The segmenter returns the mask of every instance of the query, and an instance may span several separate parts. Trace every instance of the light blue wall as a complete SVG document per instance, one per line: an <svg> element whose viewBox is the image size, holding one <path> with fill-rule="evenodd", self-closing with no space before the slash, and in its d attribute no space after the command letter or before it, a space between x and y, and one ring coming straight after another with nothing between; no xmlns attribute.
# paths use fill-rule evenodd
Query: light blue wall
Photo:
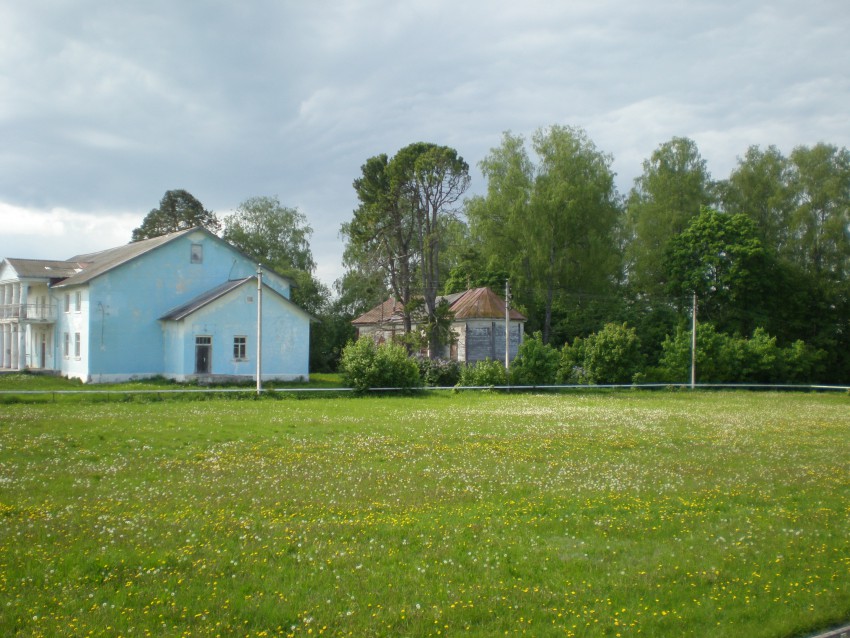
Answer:
<svg viewBox="0 0 850 638"><path fill-rule="evenodd" d="M108 380L116 375L125 377L164 374L166 361L169 367L175 366L174 336L165 339L160 316L228 280L244 278L256 274L256 265L232 247L211 234L199 230L179 237L148 252L91 280L88 286L89 349L88 373L95 380ZM288 280L266 273L263 280L288 299L290 293ZM203 245L203 263L191 263L192 244Z"/></svg>
<svg viewBox="0 0 850 638"><path fill-rule="evenodd" d="M163 322L164 339L171 354L167 360L166 376L182 380L193 376L195 372L195 336L212 336L211 374L220 375L254 377L256 373L257 301L256 280L252 280L179 321ZM264 286L263 303L263 337L262 370L264 378L286 378L308 377L310 319L306 313ZM246 360L238 361L233 358L234 336L246 336Z"/></svg>

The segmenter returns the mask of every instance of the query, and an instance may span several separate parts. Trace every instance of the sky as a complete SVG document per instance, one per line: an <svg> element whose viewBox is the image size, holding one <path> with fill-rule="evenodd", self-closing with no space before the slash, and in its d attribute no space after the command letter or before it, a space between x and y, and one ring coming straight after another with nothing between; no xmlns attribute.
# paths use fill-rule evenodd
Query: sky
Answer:
<svg viewBox="0 0 850 638"><path fill-rule="evenodd" d="M643 0L313 0L122 0L26 0L0 0L0 257L63 259L124 244L168 189L186 189L222 219L250 197L273 196L304 213L313 231L311 242L318 278L328 285L343 274L341 226L358 206L352 185L366 159L421 141L454 147L472 168L471 196L487 190L478 165L508 130L530 139L536 130L556 124L583 128L600 150L611 155L619 192L626 194L654 149L677 135L694 139L714 179L726 178L750 145L776 146L786 155L797 145L850 146L850 9L846 0Z"/></svg>

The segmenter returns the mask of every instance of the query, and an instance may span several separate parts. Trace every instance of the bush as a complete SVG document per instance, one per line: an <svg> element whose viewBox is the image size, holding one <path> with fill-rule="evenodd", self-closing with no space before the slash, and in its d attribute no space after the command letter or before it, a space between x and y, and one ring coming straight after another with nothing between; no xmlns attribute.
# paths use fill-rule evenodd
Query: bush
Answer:
<svg viewBox="0 0 850 638"><path fill-rule="evenodd" d="M460 378L460 364L455 361L443 359L431 359L423 357L417 360L420 376L423 382L426 386L437 387L448 387L456 385Z"/></svg>
<svg viewBox="0 0 850 638"><path fill-rule="evenodd" d="M813 349L799 340L785 348L778 347L775 339L759 328L748 338L717 332L711 324L701 324L697 331L696 373L699 383L799 383L815 381L825 354L822 350ZM690 378L691 356L691 332L680 328L674 337L667 336L662 346L662 355L657 372L661 376L658 380L684 382Z"/></svg>
<svg viewBox="0 0 850 638"><path fill-rule="evenodd" d="M594 333L585 339L577 338L572 345L566 344L561 352L557 378L560 383L600 384L619 384L632 383L636 375L641 371L644 361L640 341L634 328L629 328L627 324L607 323L599 333Z"/></svg>
<svg viewBox="0 0 850 638"><path fill-rule="evenodd" d="M559 366L556 376L556 382L560 384L585 384L589 383L584 369L585 357L585 340L577 336L572 345L566 343L561 350Z"/></svg>
<svg viewBox="0 0 850 638"><path fill-rule="evenodd" d="M473 364L468 364L461 367L458 386L494 386L505 385L507 381L505 368L501 362L492 360L488 358Z"/></svg>
<svg viewBox="0 0 850 638"><path fill-rule="evenodd" d="M541 333L537 331L529 338L525 339L519 348L518 354L511 366L510 373L511 384L519 385L547 385L554 384L559 365L559 355L557 350L543 342Z"/></svg>
<svg viewBox="0 0 850 638"><path fill-rule="evenodd" d="M635 329L627 326L627 324L608 323L598 332L587 338L585 346L584 371L589 383L598 384L620 384L631 383L634 377L642 368L644 360L641 350L641 345Z"/></svg>
<svg viewBox="0 0 850 638"><path fill-rule="evenodd" d="M355 342L350 342L343 350L340 362L340 371L345 383L357 391L362 392L370 388L412 388L421 385L418 366L414 360L408 356L406 349L400 345L389 343L378 345L370 338L362 338Z"/></svg>

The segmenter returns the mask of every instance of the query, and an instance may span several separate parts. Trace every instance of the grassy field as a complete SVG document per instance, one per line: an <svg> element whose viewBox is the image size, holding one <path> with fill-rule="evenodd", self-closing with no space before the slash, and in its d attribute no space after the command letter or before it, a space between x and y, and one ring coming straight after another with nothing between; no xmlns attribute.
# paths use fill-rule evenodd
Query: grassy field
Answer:
<svg viewBox="0 0 850 638"><path fill-rule="evenodd" d="M517 636L798 636L850 619L850 398L846 394L634 392L553 395L445 393L430 396L253 400L0 404L0 636Z"/></svg>
<svg viewBox="0 0 850 638"><path fill-rule="evenodd" d="M0 403L9 401L9 392L21 391L28 392L87 392L95 394L107 391L118 395L125 392L186 390L197 389L210 389L243 390L250 394L256 387L254 381L217 385L194 385L187 383L179 383L162 377L148 378L121 383L105 384L84 384L80 380L45 374L17 373L0 375ZM264 389L283 388L307 389L326 388L344 387L339 374L330 374L312 373L309 382L292 381L294 382L272 381L263 384ZM54 396L42 396L40 400L53 400ZM29 394L28 401L38 400L35 396Z"/></svg>

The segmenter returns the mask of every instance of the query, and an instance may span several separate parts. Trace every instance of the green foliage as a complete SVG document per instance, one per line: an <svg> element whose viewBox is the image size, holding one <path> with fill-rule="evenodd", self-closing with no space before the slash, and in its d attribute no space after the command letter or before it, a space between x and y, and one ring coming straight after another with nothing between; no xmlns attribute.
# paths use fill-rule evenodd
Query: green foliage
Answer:
<svg viewBox="0 0 850 638"><path fill-rule="evenodd" d="M627 202L627 217L629 242L626 248L626 257L632 283L641 292L657 295L663 294L663 269L664 251L669 240L685 230L689 221L698 215L701 207L712 204L714 198L711 177L694 141L687 138L676 137L660 145L643 164L643 172L636 180Z"/></svg>
<svg viewBox="0 0 850 638"><path fill-rule="evenodd" d="M349 343L343 350L340 361L340 371L346 384L359 392L363 392L370 388L412 388L421 385L418 367L415 360L409 357L407 351L403 346L392 343L375 344L373 340L367 337Z"/></svg>
<svg viewBox="0 0 850 638"><path fill-rule="evenodd" d="M645 360L641 350L640 341L634 328L630 328L625 324L607 323L602 330L589 336L585 339L577 338L572 345L566 343L561 351L558 378L559 382L570 384L620 384L631 383L643 367Z"/></svg>
<svg viewBox="0 0 850 638"><path fill-rule="evenodd" d="M799 383L814 382L822 372L820 367L826 353L809 347L800 340L784 348L778 346L776 340L760 328L755 330L750 339L720 332L711 324L700 324L697 331L696 373L698 383ZM680 328L673 337L668 337L661 348L663 352L657 372L661 377L653 380L685 383L690 379L691 357L691 332Z"/></svg>
<svg viewBox="0 0 850 638"><path fill-rule="evenodd" d="M451 312L449 303L443 298L435 307L434 312L425 316L422 326L423 335L426 342L429 346L431 350L432 357L437 358L441 352L445 351L445 347L450 345L456 341L456 334L451 330L455 315Z"/></svg>
<svg viewBox="0 0 850 638"><path fill-rule="evenodd" d="M718 184L718 189L723 208L728 214L743 214L753 221L758 237L765 249L772 254L778 255L785 252L792 237L789 235L790 219L794 206L794 195L790 183L790 163L774 145L763 151L758 146L751 146L728 179Z"/></svg>
<svg viewBox="0 0 850 638"><path fill-rule="evenodd" d="M458 386L464 387L475 386L499 386L506 385L507 381L507 375L504 366L501 362L487 358L472 364L468 364L461 366L460 375Z"/></svg>
<svg viewBox="0 0 850 638"><path fill-rule="evenodd" d="M471 198L466 207L472 234L486 252L486 264L508 269L516 290L517 304L532 309L531 326L540 326L545 343L551 342L552 327L558 320L553 314L558 298L566 290L597 294L612 292L612 282L619 277L620 263L617 242L620 209L611 168L611 157L597 149L584 130L575 127L553 126L537 131L531 140L537 159L536 165L529 157L523 137L505 133L501 145L493 150L479 165L488 182L486 197Z"/></svg>
<svg viewBox="0 0 850 638"><path fill-rule="evenodd" d="M525 338L519 348L517 356L511 364L510 369L510 379L512 385L549 385L555 383L559 362L559 352L550 345L543 342L542 335L539 331L530 336Z"/></svg>
<svg viewBox="0 0 850 638"><path fill-rule="evenodd" d="M133 230L131 242L134 242L161 236L169 233L201 226L216 234L220 230L221 224L214 213L205 209L199 200L183 189L166 191L157 208L152 209L144 219L140 227Z"/></svg>
<svg viewBox="0 0 850 638"><path fill-rule="evenodd" d="M420 375L424 384L431 387L450 387L456 385L460 379L461 365L456 361L444 359L432 359L425 357L418 357L417 362L419 367Z"/></svg>
<svg viewBox="0 0 850 638"><path fill-rule="evenodd" d="M506 281L509 277L508 271L500 268L492 268L488 266L484 254L476 248L470 248L460 253L457 262L450 270L443 288L443 294L449 294L461 292L475 288L488 287L497 292L503 289Z"/></svg>
<svg viewBox="0 0 850 638"><path fill-rule="evenodd" d="M307 222L306 216L296 209L283 206L277 197L251 197L241 203L234 213L224 218L223 238L263 265L285 275L290 275L292 271L313 272L316 267L309 244L312 229Z"/></svg>
<svg viewBox="0 0 850 638"><path fill-rule="evenodd" d="M755 326L751 311L761 303L762 282L770 276L766 267L768 263L752 221L742 214L730 215L703 207L699 215L692 219L683 232L670 240L665 251L664 269L667 276L667 291L679 298L684 307L690 306L690 296L696 293L700 307L700 316L727 330L751 331Z"/></svg>
<svg viewBox="0 0 850 638"><path fill-rule="evenodd" d="M342 351L346 344L355 337L355 330L351 323L352 317L341 312L337 303L332 303L319 314L318 321L311 323L310 346L310 367L311 375L316 372L325 373L337 371Z"/></svg>
<svg viewBox="0 0 850 638"><path fill-rule="evenodd" d="M465 236L461 229L452 227L455 213L454 206L469 186L469 167L453 148L428 143L415 143L402 148L390 159L385 153L371 158L361 167L362 176L353 182L360 203L351 221L343 225L342 233L347 239L343 263L351 270L372 273L378 271L396 299L406 308L417 292L422 295L427 323L433 326L440 322L436 314L436 298L440 285L440 254L447 235ZM432 354L439 349L439 330L428 330ZM405 331L410 332L412 322L409 311L405 310Z"/></svg>
<svg viewBox="0 0 850 638"><path fill-rule="evenodd" d="M797 240L788 252L789 257L808 272L831 281L845 281L850 275L850 197L850 150L822 143L810 147L796 147L790 155L791 169L790 183L794 194L796 206L791 216L790 231Z"/></svg>
<svg viewBox="0 0 850 638"><path fill-rule="evenodd" d="M576 337L572 344L566 342L560 352L560 357L558 370L556 376L556 383L569 385L576 384L587 384L589 382L584 371L586 344L586 340L580 337Z"/></svg>

